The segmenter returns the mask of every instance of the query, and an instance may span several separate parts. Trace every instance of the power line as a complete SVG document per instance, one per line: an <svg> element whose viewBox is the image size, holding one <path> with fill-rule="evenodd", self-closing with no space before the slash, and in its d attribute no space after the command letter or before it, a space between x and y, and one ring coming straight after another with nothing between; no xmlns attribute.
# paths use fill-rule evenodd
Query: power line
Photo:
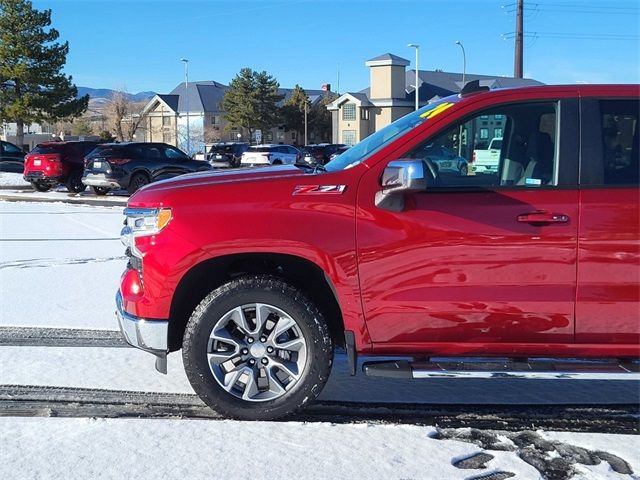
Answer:
<svg viewBox="0 0 640 480"><path fill-rule="evenodd" d="M558 13L610 15L640 15L640 9L632 7L618 7L591 5L583 5L543 4L536 3L524 5L524 11L528 14L536 14L541 12ZM511 14L517 11L515 3L501 5L506 14Z"/></svg>
<svg viewBox="0 0 640 480"><path fill-rule="evenodd" d="M527 38L553 38L576 39L610 40L636 40L640 38L638 35L614 34L587 34L575 33L553 32L527 32L522 35ZM501 34L501 37L506 40L512 39L516 37L516 32L509 32L507 33Z"/></svg>

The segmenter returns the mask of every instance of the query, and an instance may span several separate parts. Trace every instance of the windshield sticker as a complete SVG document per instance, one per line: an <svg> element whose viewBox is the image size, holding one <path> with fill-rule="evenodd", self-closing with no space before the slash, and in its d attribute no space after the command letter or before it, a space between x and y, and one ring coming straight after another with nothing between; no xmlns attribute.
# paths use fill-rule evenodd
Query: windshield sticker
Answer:
<svg viewBox="0 0 640 480"><path fill-rule="evenodd" d="M455 103L443 103L430 110L426 111L421 114L420 113L420 117L426 119L430 119L441 113L446 110L455 105L453 104Z"/></svg>

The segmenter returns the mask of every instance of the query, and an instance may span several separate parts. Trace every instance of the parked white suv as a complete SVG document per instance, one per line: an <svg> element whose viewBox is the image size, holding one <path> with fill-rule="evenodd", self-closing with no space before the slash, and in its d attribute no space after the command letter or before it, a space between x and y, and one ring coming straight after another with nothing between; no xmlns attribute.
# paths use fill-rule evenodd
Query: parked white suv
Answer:
<svg viewBox="0 0 640 480"><path fill-rule="evenodd" d="M301 152L293 146L277 144L264 144L249 147L249 149L242 154L241 161L241 166L266 165L294 164L302 158Z"/></svg>
<svg viewBox="0 0 640 480"><path fill-rule="evenodd" d="M475 149L473 152L472 168L475 173L497 173L500 160L500 152L501 152L503 137L497 137L492 139L486 149Z"/></svg>

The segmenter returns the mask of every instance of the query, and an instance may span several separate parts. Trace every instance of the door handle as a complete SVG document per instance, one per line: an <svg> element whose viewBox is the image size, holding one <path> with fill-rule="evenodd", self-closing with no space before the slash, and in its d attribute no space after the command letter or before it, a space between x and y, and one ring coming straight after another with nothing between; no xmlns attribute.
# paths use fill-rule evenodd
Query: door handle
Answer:
<svg viewBox="0 0 640 480"><path fill-rule="evenodd" d="M558 213L554 213L546 211L538 211L534 212L523 214L517 216L517 221L521 223L528 223L534 225L548 224L555 223L568 223L570 219L569 215Z"/></svg>

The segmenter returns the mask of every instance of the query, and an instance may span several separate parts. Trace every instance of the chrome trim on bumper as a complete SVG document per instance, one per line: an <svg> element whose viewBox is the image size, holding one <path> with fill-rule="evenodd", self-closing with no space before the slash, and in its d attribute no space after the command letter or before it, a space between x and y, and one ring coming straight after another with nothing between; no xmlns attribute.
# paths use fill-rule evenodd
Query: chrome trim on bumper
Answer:
<svg viewBox="0 0 640 480"><path fill-rule="evenodd" d="M136 317L125 312L122 303L122 297L119 290L116 295L116 304L117 308L116 313L121 331L126 341L132 346L161 357L165 357L168 352L168 321L160 320L149 320L142 318Z"/></svg>

